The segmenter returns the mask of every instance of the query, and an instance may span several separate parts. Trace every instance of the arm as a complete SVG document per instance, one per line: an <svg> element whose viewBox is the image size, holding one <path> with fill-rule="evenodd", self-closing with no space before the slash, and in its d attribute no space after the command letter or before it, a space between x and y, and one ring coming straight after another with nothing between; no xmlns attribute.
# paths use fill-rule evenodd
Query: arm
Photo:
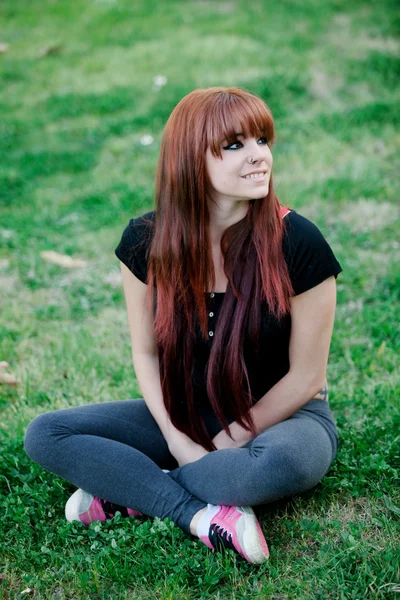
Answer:
<svg viewBox="0 0 400 600"><path fill-rule="evenodd" d="M291 332L289 346L289 357L290 367L288 373L269 390L250 410L256 425L257 435L266 429L290 417L313 397L324 398L324 390L326 386L326 374L330 345L333 329L336 304L336 283L334 275L313 288L297 296L291 298ZM217 448L242 447L252 438L251 433L234 422L229 426L233 441L223 429L213 440Z"/></svg>
<svg viewBox="0 0 400 600"><path fill-rule="evenodd" d="M209 452L195 442L188 436L179 430L172 424L164 404L163 399L161 385L158 356L142 354L133 354L133 362L136 375L143 397L149 410L156 421L168 445L170 451L177 461L179 466L197 460Z"/></svg>
<svg viewBox="0 0 400 600"><path fill-rule="evenodd" d="M196 460L208 452L175 427L172 423L165 407L162 393L158 353L153 328L152 318L145 303L145 295L148 287L141 281L121 262L121 270L128 316L131 341L133 365L142 395L150 412L157 423L168 445L170 451L177 460L179 465Z"/></svg>

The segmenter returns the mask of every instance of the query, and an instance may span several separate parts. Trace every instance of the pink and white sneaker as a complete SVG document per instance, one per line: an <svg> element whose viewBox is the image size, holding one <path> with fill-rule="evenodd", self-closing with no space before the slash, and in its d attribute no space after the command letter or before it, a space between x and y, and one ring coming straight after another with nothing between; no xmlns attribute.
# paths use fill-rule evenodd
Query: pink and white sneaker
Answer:
<svg viewBox="0 0 400 600"><path fill-rule="evenodd" d="M77 489L67 502L65 508L65 515L68 522L80 521L87 526L94 521L105 521L114 518L116 511L120 512L122 517L139 517L144 515L141 512L112 503L94 496L81 489Z"/></svg>
<svg viewBox="0 0 400 600"><path fill-rule="evenodd" d="M207 510L201 515L197 525L197 532L199 537L203 543L213 550L223 551L228 548L233 550L248 562L260 564L266 561L269 557L269 550L260 525L252 508L247 506L234 506L214 505L208 504Z"/></svg>

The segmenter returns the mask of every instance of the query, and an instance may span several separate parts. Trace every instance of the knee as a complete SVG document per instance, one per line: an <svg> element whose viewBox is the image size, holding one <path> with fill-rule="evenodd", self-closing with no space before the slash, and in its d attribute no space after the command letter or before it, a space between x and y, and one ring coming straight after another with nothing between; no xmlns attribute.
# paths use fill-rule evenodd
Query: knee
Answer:
<svg viewBox="0 0 400 600"><path fill-rule="evenodd" d="M300 489L307 489L317 483L314 470L310 461L307 460L305 456L302 456L292 450L291 453L289 448L285 455L285 467L287 470L294 486Z"/></svg>
<svg viewBox="0 0 400 600"><path fill-rule="evenodd" d="M276 445L273 452L267 453L268 456L264 455L268 462L267 468L270 472L274 472L276 476L283 486L287 484L296 489L307 489L314 486L320 479L319 475L315 471L315 465L302 453L297 452L291 447L287 445Z"/></svg>
<svg viewBox="0 0 400 600"><path fill-rule="evenodd" d="M53 419L53 412L47 412L36 417L29 423L24 436L24 449L27 455L33 460L38 463L40 463L40 459L44 451L48 444L48 441L50 437Z"/></svg>

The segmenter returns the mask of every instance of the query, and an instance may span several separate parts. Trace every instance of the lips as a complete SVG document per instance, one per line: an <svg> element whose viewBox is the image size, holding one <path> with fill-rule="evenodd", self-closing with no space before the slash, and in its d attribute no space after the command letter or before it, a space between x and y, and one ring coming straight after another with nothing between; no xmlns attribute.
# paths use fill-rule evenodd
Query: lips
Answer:
<svg viewBox="0 0 400 600"><path fill-rule="evenodd" d="M264 175L267 171L264 169L259 169L248 173L241 177L246 177L253 174L258 174L263 173Z"/></svg>
<svg viewBox="0 0 400 600"><path fill-rule="evenodd" d="M241 177L243 178L250 181L261 181L265 180L267 173L266 171L256 171Z"/></svg>

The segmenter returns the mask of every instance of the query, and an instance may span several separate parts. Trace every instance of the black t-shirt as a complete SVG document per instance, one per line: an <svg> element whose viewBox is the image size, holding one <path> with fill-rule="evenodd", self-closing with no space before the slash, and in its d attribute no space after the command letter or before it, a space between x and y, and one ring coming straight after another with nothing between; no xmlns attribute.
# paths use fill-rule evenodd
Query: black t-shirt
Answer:
<svg viewBox="0 0 400 600"><path fill-rule="evenodd" d="M336 278L342 269L331 248L317 226L292 209L285 217L286 227L282 248L296 296L317 285L332 275ZM250 355L244 354L253 396L257 401L289 371L289 343L291 327L291 318L289 313L278 322L268 309L264 301L261 308L260 348L261 354L257 365ZM124 231L120 242L115 251L116 255L143 283L147 283L147 255L151 242L151 231L144 219L154 221L156 212L152 211L135 219L131 219ZM206 341L199 335L195 344L194 391L197 404L205 410L210 408L205 382L206 365L210 354L214 334L225 293L207 294L209 303L209 335Z"/></svg>

